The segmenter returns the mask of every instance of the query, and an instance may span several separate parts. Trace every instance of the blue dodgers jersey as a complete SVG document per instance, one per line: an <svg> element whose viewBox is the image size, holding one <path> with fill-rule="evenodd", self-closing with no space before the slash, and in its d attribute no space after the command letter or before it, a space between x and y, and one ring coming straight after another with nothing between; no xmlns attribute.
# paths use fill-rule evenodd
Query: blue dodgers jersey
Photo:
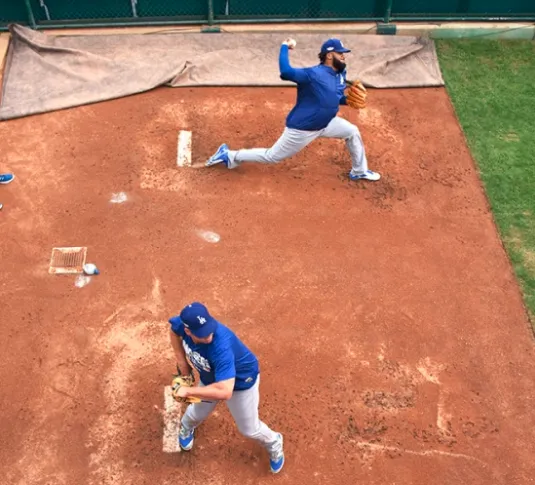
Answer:
<svg viewBox="0 0 535 485"><path fill-rule="evenodd" d="M255 384L259 371L258 359L240 340L229 328L219 323L214 334L214 338L210 344L195 344L191 338L184 332L184 325L181 323L171 325L172 331L182 338L182 344L188 359L199 373L202 383L206 385L225 380L235 378L234 390L245 390L250 388Z"/></svg>
<svg viewBox="0 0 535 485"><path fill-rule="evenodd" d="M339 73L330 67L320 64L316 66L307 68L293 68L289 63L288 46L282 44L279 59L280 78L297 83L297 100L294 107L287 116L286 125L289 128L306 131L316 131L324 129L338 113L340 105L347 104L344 92L346 88L346 72Z"/></svg>

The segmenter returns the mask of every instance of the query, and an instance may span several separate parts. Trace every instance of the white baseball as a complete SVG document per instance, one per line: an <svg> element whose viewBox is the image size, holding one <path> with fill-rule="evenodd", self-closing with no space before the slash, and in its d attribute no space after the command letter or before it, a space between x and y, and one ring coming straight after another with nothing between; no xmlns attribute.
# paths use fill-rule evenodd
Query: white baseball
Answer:
<svg viewBox="0 0 535 485"><path fill-rule="evenodd" d="M296 40L292 38L288 38L286 42L290 49L292 49L296 47Z"/></svg>

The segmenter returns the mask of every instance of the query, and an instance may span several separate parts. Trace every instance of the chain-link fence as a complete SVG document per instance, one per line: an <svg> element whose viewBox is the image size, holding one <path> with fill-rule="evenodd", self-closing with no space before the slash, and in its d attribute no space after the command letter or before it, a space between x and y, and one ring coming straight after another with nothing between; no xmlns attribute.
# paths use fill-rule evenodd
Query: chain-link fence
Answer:
<svg viewBox="0 0 535 485"><path fill-rule="evenodd" d="M208 11L208 0L30 0L30 5L37 22L80 21L122 20L126 22L144 19L148 21L152 19L185 18L193 18L206 19ZM21 0L9 0L16 2Z"/></svg>
<svg viewBox="0 0 535 485"><path fill-rule="evenodd" d="M426 0L393 0L392 5L392 19L421 20L432 19L443 20L477 19L486 20L501 20L531 18L535 17L535 0Z"/></svg>
<svg viewBox="0 0 535 485"><path fill-rule="evenodd" d="M0 0L0 27L5 27L9 23L19 23L38 28L70 26L141 25L192 23L190 24L245 22L351 21L430 20L490 19L494 20L523 19L535 20L535 0Z"/></svg>
<svg viewBox="0 0 535 485"><path fill-rule="evenodd" d="M273 0L269 1L263 0L215 0L215 19L224 21L241 20L286 19L313 20L322 19L381 20L384 15L386 2L374 0L286 0Z"/></svg>

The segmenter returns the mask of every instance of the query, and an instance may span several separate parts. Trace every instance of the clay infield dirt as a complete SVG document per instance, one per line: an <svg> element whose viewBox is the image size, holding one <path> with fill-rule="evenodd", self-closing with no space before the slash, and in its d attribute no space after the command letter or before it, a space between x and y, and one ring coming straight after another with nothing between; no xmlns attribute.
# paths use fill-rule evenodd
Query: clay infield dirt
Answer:
<svg viewBox="0 0 535 485"><path fill-rule="evenodd" d="M201 166L222 141L234 148L271 145L279 135L296 93L291 89L164 89L100 104L0 123L1 171L12 170L17 177L11 185L0 187L1 277L1 383L0 482L12 485L258 484L524 484L533 483L535 474L535 352L521 295L497 233L477 173L444 89L370 91L369 109L359 114L344 107L340 114L361 127L371 167L384 175L379 183L348 181L349 160L342 142L318 140L299 155L276 166L243 165L239 170ZM264 451L238 434L224 404L200 429L192 453L164 453L162 414L164 386L169 385L175 362L168 341L168 318L191 300L204 301L216 317L235 330L261 359L261 419L285 435L286 466L279 476L270 476ZM87 246L89 260L102 270L84 287L75 286L76 276L47 274L52 247ZM176 168L177 131L193 132L193 167ZM202 231L218 233L218 243L205 240ZM122 204L109 202L120 191L128 197Z"/></svg>

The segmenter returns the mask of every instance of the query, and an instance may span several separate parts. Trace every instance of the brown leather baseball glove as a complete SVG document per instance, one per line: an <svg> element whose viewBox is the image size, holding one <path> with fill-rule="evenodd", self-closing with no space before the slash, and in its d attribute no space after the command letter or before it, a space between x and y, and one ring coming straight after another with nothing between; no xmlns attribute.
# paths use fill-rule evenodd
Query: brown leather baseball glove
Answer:
<svg viewBox="0 0 535 485"><path fill-rule="evenodd" d="M346 95L346 99L347 105L355 109L362 109L366 108L367 91L363 85L358 79L354 81L349 81L350 86L348 87Z"/></svg>

